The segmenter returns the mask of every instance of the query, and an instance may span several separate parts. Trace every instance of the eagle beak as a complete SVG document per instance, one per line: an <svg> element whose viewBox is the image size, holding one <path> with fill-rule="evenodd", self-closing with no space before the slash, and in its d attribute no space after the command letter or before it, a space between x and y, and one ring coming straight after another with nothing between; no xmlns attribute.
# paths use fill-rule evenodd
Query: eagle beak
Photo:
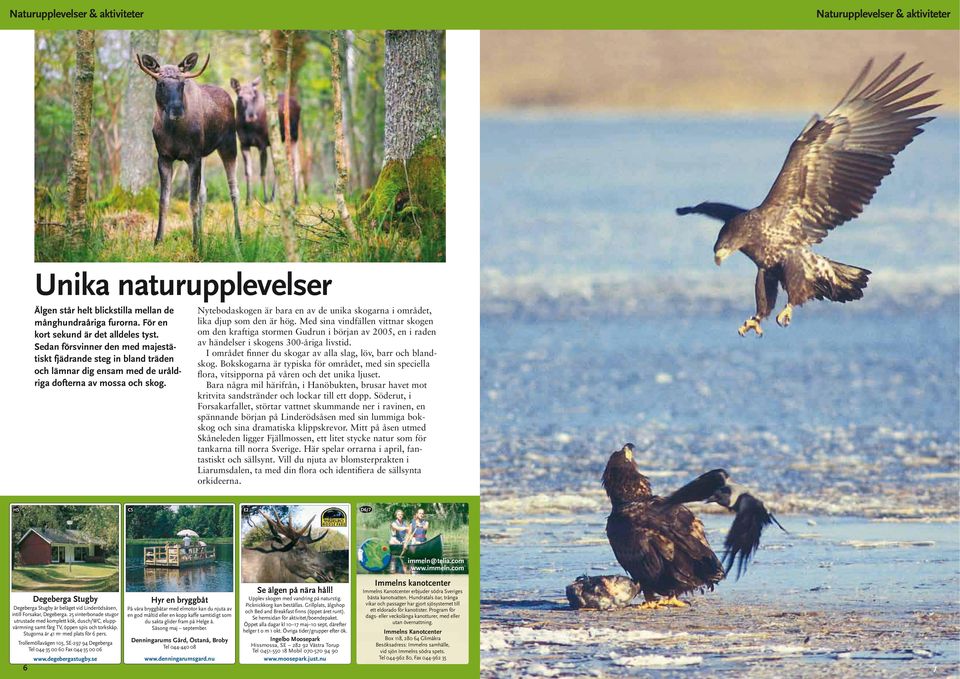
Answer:
<svg viewBox="0 0 960 679"><path fill-rule="evenodd" d="M715 262L717 266L720 266L723 260L725 259L731 254L731 250L726 248L722 248L715 251Z"/></svg>

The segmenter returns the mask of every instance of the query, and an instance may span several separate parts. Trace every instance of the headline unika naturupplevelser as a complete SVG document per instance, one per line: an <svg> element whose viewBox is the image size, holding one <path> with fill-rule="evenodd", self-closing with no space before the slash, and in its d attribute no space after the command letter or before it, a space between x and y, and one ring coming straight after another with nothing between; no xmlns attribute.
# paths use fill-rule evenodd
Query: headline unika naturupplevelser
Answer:
<svg viewBox="0 0 960 679"><path fill-rule="evenodd" d="M237 271L235 277L219 279L165 279L152 275L142 279L119 279L119 295L136 296L202 296L204 303L217 298L221 303L231 296L255 296L271 294L279 296L326 296L333 279L312 279L294 278L292 271L287 271L284 278L265 279L245 278L243 272ZM41 295L105 296L111 294L109 280L89 277L86 271L74 273L73 278L62 278L53 273L36 275L36 290Z"/></svg>

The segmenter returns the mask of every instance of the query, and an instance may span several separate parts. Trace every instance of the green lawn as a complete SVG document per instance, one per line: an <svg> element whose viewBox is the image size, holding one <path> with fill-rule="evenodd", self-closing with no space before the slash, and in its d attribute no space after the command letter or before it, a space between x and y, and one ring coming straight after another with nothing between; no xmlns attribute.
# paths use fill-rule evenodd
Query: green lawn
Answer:
<svg viewBox="0 0 960 679"><path fill-rule="evenodd" d="M116 564L106 563L75 563L71 565L65 564L55 564L36 566L19 566L13 570L12 587L13 591L44 591L51 592L74 591L111 592L119 591L119 572Z"/></svg>

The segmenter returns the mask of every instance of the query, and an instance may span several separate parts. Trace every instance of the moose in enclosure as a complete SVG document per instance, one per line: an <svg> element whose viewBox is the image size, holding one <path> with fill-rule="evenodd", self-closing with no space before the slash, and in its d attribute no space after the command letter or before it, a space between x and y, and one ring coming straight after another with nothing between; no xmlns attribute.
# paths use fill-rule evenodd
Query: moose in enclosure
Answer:
<svg viewBox="0 0 960 679"><path fill-rule="evenodd" d="M311 579L316 582L344 582L348 581L349 565L348 549L317 551L312 545L323 540L327 536L329 529L315 538L311 536L311 527L316 516L312 517L302 529L298 530L293 526L292 518L288 518L285 526L277 513L271 518L261 510L259 514L265 521L271 537L256 546L243 548L241 567L242 582L271 583L300 583Z"/></svg>
<svg viewBox="0 0 960 679"><path fill-rule="evenodd" d="M248 84L242 84L235 78L231 78L231 86L237 94L236 107L237 133L243 157L246 186L246 205L250 204L250 182L253 171L250 149L254 147L258 149L260 164L260 177L264 203L273 198L274 188L268 200L266 188L267 149L270 145L266 100L259 87L261 79L257 77ZM298 150L300 111L300 105L296 98L291 96L289 102L289 124L291 144L292 166L294 177L294 202L298 203L298 189L300 178L300 163ZM285 143L287 130L286 119L287 101L285 93L279 93L278 98L278 114L281 140Z"/></svg>
<svg viewBox="0 0 960 679"><path fill-rule="evenodd" d="M236 172L236 123L231 98L223 88L208 84L198 85L192 81L203 73L209 62L209 55L200 71L192 72L198 61L198 53L189 53L178 65L162 65L153 57L147 54L136 54L136 61L139 68L156 82L155 94L156 104L152 131L157 151L160 180L159 218L155 244L163 239L166 215L169 205L174 160L183 160L189 167L190 207L192 219L194 248L199 250L201 243L203 214L206 201L206 188L203 176L203 158L217 150L223 163L227 177L233 210L236 240L241 240Z"/></svg>

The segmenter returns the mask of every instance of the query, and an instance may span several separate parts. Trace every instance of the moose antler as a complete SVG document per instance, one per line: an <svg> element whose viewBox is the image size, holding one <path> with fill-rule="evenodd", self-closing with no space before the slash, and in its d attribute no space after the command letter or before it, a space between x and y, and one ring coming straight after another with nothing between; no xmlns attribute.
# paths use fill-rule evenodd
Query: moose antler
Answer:
<svg viewBox="0 0 960 679"><path fill-rule="evenodd" d="M138 66L142 71L155 80L159 80L159 74L147 69L144 65L141 58L141 54L135 54L135 59ZM144 55L144 56L149 58L149 55Z"/></svg>
<svg viewBox="0 0 960 679"><path fill-rule="evenodd" d="M195 78L201 75L205 70L209 62L210 57L209 52L203 65L199 71L195 73L184 74L182 77L185 79Z"/></svg>
<svg viewBox="0 0 960 679"><path fill-rule="evenodd" d="M259 547L253 547L252 549L265 553L284 552L289 551L302 540L304 544L311 544L322 540L328 533L329 529L316 538L310 536L311 526L317 515L315 514L299 532L292 526L292 517L288 515L287 525L284 525L276 509L273 510L275 519L271 519L263 510L257 510L264 519L271 534L271 542L280 543L280 548L270 544L269 548Z"/></svg>
<svg viewBox="0 0 960 679"><path fill-rule="evenodd" d="M322 541L325 538L329 531L328 529L318 536L319 537L313 538L308 536L304 539L306 544L311 544Z"/></svg>
<svg viewBox="0 0 960 679"><path fill-rule="evenodd" d="M138 66L141 70L155 80L159 80L161 77L159 73L159 64L150 55L144 54L145 55L135 54L135 59ZM184 73L181 77L184 79L190 79L198 77L204 72L209 63L210 57L209 52L205 61L200 70L194 73ZM144 64L146 61L146 67Z"/></svg>
<svg viewBox="0 0 960 679"><path fill-rule="evenodd" d="M306 544L312 544L323 540L329 531L329 529L325 530L322 534L315 538L311 537L311 526L317 515L314 515L307 523L303 529L296 533L298 540L302 540Z"/></svg>

